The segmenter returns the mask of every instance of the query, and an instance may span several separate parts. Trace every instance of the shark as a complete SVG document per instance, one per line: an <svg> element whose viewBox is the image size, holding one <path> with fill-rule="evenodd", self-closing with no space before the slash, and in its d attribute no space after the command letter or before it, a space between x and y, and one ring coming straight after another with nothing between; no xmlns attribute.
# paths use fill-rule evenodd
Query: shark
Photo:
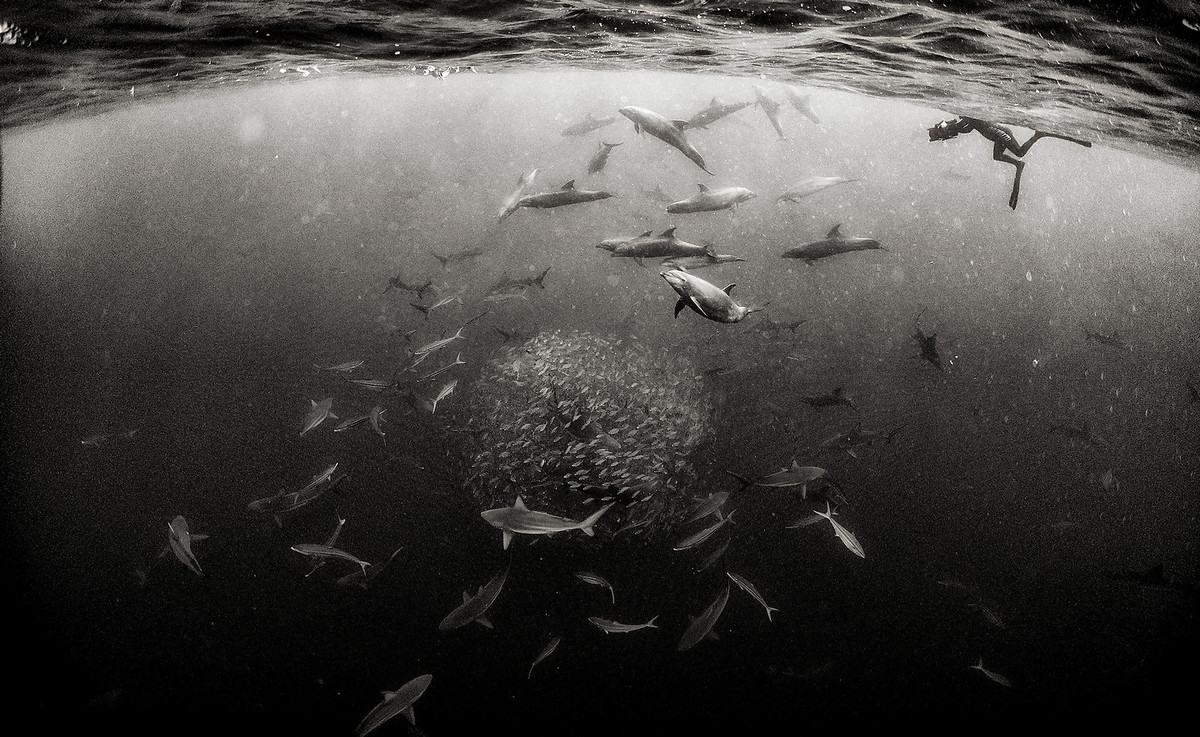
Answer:
<svg viewBox="0 0 1200 737"><path fill-rule="evenodd" d="M573 530L580 530L589 536L594 536L593 526L615 503L606 504L582 521L576 521L543 512L530 510L525 505L522 499L519 495L511 507L500 507L480 512L483 519L503 532L502 544L503 550L508 548L515 534L536 535L548 535Z"/></svg>
<svg viewBox="0 0 1200 737"><path fill-rule="evenodd" d="M702 611L700 615L694 618L682 637L677 647L678 651L684 651L689 649L706 637L710 636L715 637L712 633L712 629L723 612L728 600L730 592L730 586L727 581L724 589L712 603Z"/></svg>
<svg viewBox="0 0 1200 737"><path fill-rule="evenodd" d="M503 587L508 575L507 567L496 574L488 583L480 587L475 597L468 597L444 618L439 625L439 631L447 631L461 627L474 621L479 620L495 601Z"/></svg>
<svg viewBox="0 0 1200 737"><path fill-rule="evenodd" d="M415 726L415 715L412 705L424 692L432 680L432 674L426 674L417 677L406 683L397 690L383 693L383 701L373 708L360 722L355 731L355 737L363 737L397 714L404 714L411 724Z"/></svg>

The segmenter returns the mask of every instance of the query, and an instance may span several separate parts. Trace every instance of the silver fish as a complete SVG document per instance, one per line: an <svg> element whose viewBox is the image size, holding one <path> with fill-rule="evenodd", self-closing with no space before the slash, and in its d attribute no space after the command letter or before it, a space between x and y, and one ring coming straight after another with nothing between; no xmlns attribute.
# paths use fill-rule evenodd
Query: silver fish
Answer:
<svg viewBox="0 0 1200 737"><path fill-rule="evenodd" d="M837 536L849 550L860 557L865 558L865 553L862 547L853 534L833 519L830 507L827 500L827 510L825 514L815 510L815 513L829 520Z"/></svg>
<svg viewBox="0 0 1200 737"><path fill-rule="evenodd" d="M722 517L718 514L719 520L718 522L689 536L675 545L673 549L679 551L693 547L702 543L730 520L734 512L731 511L728 515Z"/></svg>
<svg viewBox="0 0 1200 737"><path fill-rule="evenodd" d="M306 434L319 425L327 418L338 418L331 410L333 398L327 398L318 402L310 400L311 406L309 411L305 417L302 430L300 434L302 436Z"/></svg>
<svg viewBox="0 0 1200 737"><path fill-rule="evenodd" d="M981 656L978 664L969 666L970 668L978 670L984 674L988 678L994 682L1002 686L1009 687L1012 685L1008 678L1000 674L985 668Z"/></svg>
<svg viewBox="0 0 1200 737"><path fill-rule="evenodd" d="M527 678L531 677L534 667L552 654L561 642L561 636L554 636L543 650L534 660L529 670Z"/></svg>
<svg viewBox="0 0 1200 737"><path fill-rule="evenodd" d="M309 543L295 544L290 548L294 551L313 558L324 559L333 559L344 560L359 565L365 577L367 568L370 564L343 550L322 544Z"/></svg>
<svg viewBox="0 0 1200 737"><path fill-rule="evenodd" d="M436 413L436 407L439 402L451 394L458 384L458 380L454 379L444 385L432 401L431 410L431 414Z"/></svg>
<svg viewBox="0 0 1200 737"><path fill-rule="evenodd" d="M204 575L200 565L191 548L192 539L199 540L207 536L195 535L190 535L188 524L183 516L177 516L168 524L168 543L171 550L181 562L198 576Z"/></svg>
<svg viewBox="0 0 1200 737"><path fill-rule="evenodd" d="M366 362L363 360L354 360L331 366L321 366L314 363L314 367L321 371L344 372L349 372L361 366Z"/></svg>
<svg viewBox="0 0 1200 737"><path fill-rule="evenodd" d="M767 604L754 585L742 576L738 574L727 571L727 576L765 608L769 621L772 621L772 613L780 610Z"/></svg>
<svg viewBox="0 0 1200 737"><path fill-rule="evenodd" d="M647 628L657 628L655 621L659 615L655 615L647 623L633 624L627 624L594 616L587 618L591 623L606 633L626 633Z"/></svg>
<svg viewBox="0 0 1200 737"><path fill-rule="evenodd" d="M583 571L575 572L576 578L583 582L607 588L610 592L613 604L615 604L615 592L611 584L602 577L595 573Z"/></svg>

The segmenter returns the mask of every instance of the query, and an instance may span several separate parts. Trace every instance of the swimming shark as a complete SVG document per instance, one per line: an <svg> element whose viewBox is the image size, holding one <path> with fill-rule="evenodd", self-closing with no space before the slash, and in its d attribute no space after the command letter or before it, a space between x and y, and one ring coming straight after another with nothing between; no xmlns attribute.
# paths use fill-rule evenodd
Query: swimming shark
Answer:
<svg viewBox="0 0 1200 737"><path fill-rule="evenodd" d="M699 192L691 197L679 201L673 202L666 206L666 213L690 213L735 208L739 204L755 197L756 193L744 187L727 187L715 189L710 189L702 183L698 183Z"/></svg>
<svg viewBox="0 0 1200 737"><path fill-rule="evenodd" d="M729 598L730 586L727 581L724 589L712 603L702 611L700 615L694 618L682 637L677 648L680 651L688 650L707 636L712 636L712 629L723 612Z"/></svg>
<svg viewBox="0 0 1200 737"><path fill-rule="evenodd" d="M183 516L176 516L168 525L169 538L168 543L170 549L185 566L199 576L203 575L200 565L192 550L191 545L193 540L198 541L206 538L206 535L192 535L189 530L188 524Z"/></svg>
<svg viewBox="0 0 1200 737"><path fill-rule="evenodd" d="M517 206L522 207L545 209L596 201L605 199L615 196L611 193L605 191L576 189L574 180L570 180L558 190L524 196L518 201Z"/></svg>
<svg viewBox="0 0 1200 737"><path fill-rule="evenodd" d="M918 345L920 351L918 355L913 357L923 359L929 362L933 365L940 371L945 371L937 345L937 333L925 334L919 324L920 317L924 314L925 309L922 309L915 321L915 332L912 336Z"/></svg>
<svg viewBox="0 0 1200 737"><path fill-rule="evenodd" d="M483 519L503 532L502 547L507 550L515 534L545 535L572 530L580 530L589 536L594 536L593 525L612 507L613 503L606 504L583 521L576 521L543 512L529 510L518 495L513 506L490 509L481 513Z"/></svg>
<svg viewBox="0 0 1200 737"><path fill-rule="evenodd" d="M703 157L686 138L684 131L688 124L685 120L670 120L655 112L644 108L633 106L619 108L619 113L629 119L634 125L635 131L640 134L644 131L679 150L690 160L707 173L712 174L707 167Z"/></svg>
<svg viewBox="0 0 1200 737"><path fill-rule="evenodd" d="M800 486L803 499L807 497L807 483L822 479L837 487L827 476L827 471L823 468L811 466L802 466L794 459L791 467L763 476L753 479L731 471L725 472L741 481L741 490L751 486L757 486L771 488L786 488Z"/></svg>
<svg viewBox="0 0 1200 737"><path fill-rule="evenodd" d="M461 627L473 621L480 619L496 600L504 585L508 574L507 566L499 572L485 585L480 588L476 596L468 598L445 617L439 625L439 630L447 631Z"/></svg>
<svg viewBox="0 0 1200 737"><path fill-rule="evenodd" d="M866 430L862 429L861 423L856 423L849 432L833 436L821 442L820 447L832 449L844 450L851 456L857 458L856 449L863 446L869 446L880 440L891 443L894 437L904 426L900 425L890 430L881 429Z"/></svg>
<svg viewBox="0 0 1200 737"><path fill-rule="evenodd" d="M815 260L854 251L880 249L885 250L878 240L868 238L843 236L840 230L840 224L833 227L823 239L789 249L780 255L784 258L802 259L811 265Z"/></svg>
<svg viewBox="0 0 1200 737"><path fill-rule="evenodd" d="M383 693L383 701L373 708L360 722L355 731L355 737L363 737L397 714L404 714L411 724L415 726L415 714L412 707L413 703L422 695L432 680L432 674L426 674L417 677L406 683L397 690Z"/></svg>
<svg viewBox="0 0 1200 737"><path fill-rule="evenodd" d="M712 321L723 323L736 323L751 313L763 310L766 305L748 307L736 303L729 294L735 285L730 284L722 290L711 283L686 271L675 269L664 271L660 274L680 296L674 311L676 319L684 307L689 307L698 314Z"/></svg>

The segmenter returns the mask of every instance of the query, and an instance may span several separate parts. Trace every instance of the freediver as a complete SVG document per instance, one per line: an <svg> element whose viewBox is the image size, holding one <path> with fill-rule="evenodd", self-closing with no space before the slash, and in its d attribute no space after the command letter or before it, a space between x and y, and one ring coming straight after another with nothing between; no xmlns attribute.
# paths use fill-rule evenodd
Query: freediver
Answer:
<svg viewBox="0 0 1200 737"><path fill-rule="evenodd" d="M1022 171L1026 163L1018 159L1025 155L1036 141L1044 137L1062 139L1086 147L1091 147L1091 142L1066 136L1035 130L1033 135L1023 144L1018 144L1015 134L1010 128L998 124L969 117L960 116L953 119L940 122L928 129L929 141L940 141L952 139L963 133L977 132L994 144L993 159L1011 164L1016 168L1009 204L1014 211L1018 201Z"/></svg>

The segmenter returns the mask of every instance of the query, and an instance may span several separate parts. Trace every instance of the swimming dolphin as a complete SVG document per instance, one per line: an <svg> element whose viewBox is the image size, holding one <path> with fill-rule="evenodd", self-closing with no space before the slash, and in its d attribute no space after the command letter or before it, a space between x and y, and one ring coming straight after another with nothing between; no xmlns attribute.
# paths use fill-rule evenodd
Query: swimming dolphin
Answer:
<svg viewBox="0 0 1200 737"><path fill-rule="evenodd" d="M659 235L653 235L651 230L635 237L627 239L607 239L595 247L610 251L613 257L631 257L636 259L662 257L702 256L706 255L717 256L711 247L694 244L681 240L674 235L675 226L664 231Z"/></svg>
<svg viewBox="0 0 1200 737"><path fill-rule="evenodd" d="M676 269L665 271L660 274L680 296L674 310L676 319L683 307L689 307L705 318L722 323L737 323L749 314L762 310L766 306L748 307L737 304L729 294L735 285L731 284L722 289L688 272Z"/></svg>
<svg viewBox="0 0 1200 737"><path fill-rule="evenodd" d="M801 199L838 184L861 181L857 178L851 179L838 176L823 177L819 176L812 176L804 179L787 189L779 195L776 202L780 203L786 201L797 202Z"/></svg>
<svg viewBox="0 0 1200 737"><path fill-rule="evenodd" d="M608 126L618 119L614 116L596 117L593 113L587 112L583 120L569 126L562 131L561 136L580 136L601 128Z"/></svg>
<svg viewBox="0 0 1200 737"><path fill-rule="evenodd" d="M688 127L703 129L720 119L754 104L750 102L724 104L717 97L713 97L708 106L688 119Z"/></svg>
<svg viewBox="0 0 1200 737"><path fill-rule="evenodd" d="M663 269L693 270L728 263L745 261L745 259L734 255L705 253L700 255L684 256L675 256L667 258L660 264Z"/></svg>
<svg viewBox="0 0 1200 737"><path fill-rule="evenodd" d="M659 114L650 110L634 106L627 106L619 109L618 112L633 122L636 132L640 134L644 131L681 151L690 160L707 173L712 174L706 166L703 156L688 142L683 132L688 124L686 120L670 120Z"/></svg>
<svg viewBox="0 0 1200 737"><path fill-rule="evenodd" d="M691 213L734 208L739 204L755 197L755 192L743 187L727 187L710 190L705 184L698 183L699 192L691 197L667 205L666 212L671 213Z"/></svg>
<svg viewBox="0 0 1200 737"><path fill-rule="evenodd" d="M777 132L779 139L784 140L787 139L778 120L778 112L781 106L779 102L774 99L759 85L754 85L754 89L757 97L757 105L762 108L774 128Z"/></svg>
<svg viewBox="0 0 1200 737"><path fill-rule="evenodd" d="M545 209L606 199L615 196L611 193L604 191L576 189L574 180L569 180L560 190L524 196L517 203L518 207L540 208Z"/></svg>
<svg viewBox="0 0 1200 737"><path fill-rule="evenodd" d="M816 124L820 125L821 123L810 103L811 94L801 94L796 89L789 85L784 85L783 88L785 93L792 105L796 110Z"/></svg>
<svg viewBox="0 0 1200 737"><path fill-rule="evenodd" d="M596 174L602 172L606 164L612 149L623 144L621 143L609 143L601 142L599 148L589 161L588 170L589 174Z"/></svg>
<svg viewBox="0 0 1200 737"><path fill-rule="evenodd" d="M853 251L878 249L885 250L878 240L868 238L842 236L839 223L832 228L824 239L799 246L788 250L780 255L784 258L804 259L808 265L819 259Z"/></svg>
<svg viewBox="0 0 1200 737"><path fill-rule="evenodd" d="M514 212L519 208L519 201L528 194L539 171L536 167L529 173L519 177L516 190L506 199L499 212L499 221L503 219Z"/></svg>

